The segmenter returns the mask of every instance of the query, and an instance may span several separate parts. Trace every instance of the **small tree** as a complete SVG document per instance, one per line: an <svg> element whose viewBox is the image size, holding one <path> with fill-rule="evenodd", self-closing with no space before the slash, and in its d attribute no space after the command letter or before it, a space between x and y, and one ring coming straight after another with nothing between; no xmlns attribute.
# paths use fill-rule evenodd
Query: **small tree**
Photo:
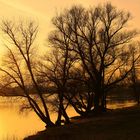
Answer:
<svg viewBox="0 0 140 140"><path fill-rule="evenodd" d="M37 81L36 77L36 73L34 67L34 62L36 61L34 55L34 43L38 30L38 26L33 22L32 22L24 23L26 22L16 23L7 20L2 22L2 24L1 28L5 38L6 38L5 43L5 45L7 49L7 56L5 57L4 64L0 69L7 76L10 78L11 83L13 83L21 88L24 94L23 97L26 97L28 100L30 105L35 112L44 123L49 127L54 126L54 124L51 120L50 116L46 102L46 98L41 89ZM34 88L35 90L35 94L30 94L28 86L31 85L33 90Z"/></svg>
<svg viewBox="0 0 140 140"><path fill-rule="evenodd" d="M138 72L139 68L139 58L137 62L135 62L136 57L140 57L140 53L139 55L140 49L139 51L140 48L138 47L137 48L133 46L132 47L130 51L130 52L132 56L132 71L131 71L129 80L131 80L128 82L131 82L131 85L133 89L135 97L135 99L138 105L140 104L140 97L138 89L139 85L138 81L139 73L138 75L139 71ZM137 46L139 46L139 42L138 44L135 45Z"/></svg>
<svg viewBox="0 0 140 140"><path fill-rule="evenodd" d="M64 38L65 46L62 47L66 47L62 50L61 48L60 50L61 46L56 46L56 48L54 48L54 45L50 46L52 49L52 53L49 54L51 55L45 55L42 60L40 64L39 76L40 78L42 77L45 79L47 79L43 82L48 81L51 83L51 87L53 84L53 86L56 90L55 91L57 95L57 99L59 103L57 104L58 108L58 117L56 123L57 125L61 124L61 117L63 116L65 119L66 123L69 123L70 121L68 116L66 112L66 109L68 105L64 105L65 101L66 102L65 98L66 99L67 86L69 79L70 81L70 76L71 70L73 67L76 61L76 56L71 54L72 53L68 51L69 42ZM49 42L54 41L50 39Z"/></svg>

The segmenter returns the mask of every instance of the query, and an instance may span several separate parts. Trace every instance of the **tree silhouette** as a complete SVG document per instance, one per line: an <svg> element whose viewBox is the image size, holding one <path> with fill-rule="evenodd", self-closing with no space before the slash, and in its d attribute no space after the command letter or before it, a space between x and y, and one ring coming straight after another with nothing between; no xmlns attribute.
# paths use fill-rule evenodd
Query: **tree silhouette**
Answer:
<svg viewBox="0 0 140 140"><path fill-rule="evenodd" d="M11 82L14 83L20 87L24 93L23 97L26 97L28 100L30 105L35 112L44 123L49 127L54 126L54 123L51 121L50 116L46 102L45 96L41 90L37 81L36 77L36 73L34 67L34 62L36 61L34 55L34 41L35 41L38 30L38 25L37 25L33 22L22 22L16 23L7 20L2 22L2 24L1 28L3 32L6 39L5 41L5 45L7 49L7 55L5 58L3 67L0 68L0 70L6 74L6 76L10 77L11 78ZM28 86L32 86L35 91L35 95L30 94Z"/></svg>
<svg viewBox="0 0 140 140"><path fill-rule="evenodd" d="M106 94L114 85L123 80L124 80L131 71L133 66L132 57L130 53L130 47L133 39L138 33L134 30L128 30L127 25L128 22L131 18L130 14L126 12L118 10L117 8L113 6L109 3L98 6L94 8L90 9L85 9L79 6L74 6L53 18L52 22L55 28L52 32L49 38L54 46L59 46L64 51L65 47L64 37L69 43L68 50L73 53L77 54L79 59L79 63L83 66L87 76L90 82L90 90L94 95L94 110L97 111L106 109ZM137 57L133 62L136 62Z"/></svg>
<svg viewBox="0 0 140 140"><path fill-rule="evenodd" d="M65 94L67 91L67 84L70 78L70 72L73 66L75 61L76 61L76 57L68 53L68 52L67 45L63 51L58 48L55 48L55 50L52 50L52 54L51 52L49 56L48 54L44 56L40 64L39 71L39 78L42 79L42 76L44 80L43 85L47 80L54 89L55 87L55 91L54 91L57 95L57 101L53 102L53 104L57 102L58 101L59 103L57 104L58 108L58 117L56 123L58 126L61 122L61 120L62 114L66 121L66 123L69 123L69 118L66 112L67 104L66 106L65 104L64 106L65 98Z"/></svg>
<svg viewBox="0 0 140 140"><path fill-rule="evenodd" d="M139 51L140 53L139 48L140 50L139 46L139 42L138 44L134 45L138 47L137 48L133 46L132 47L130 51L132 58L132 70L130 74L130 76L128 79L130 84L131 82L131 87L133 88L135 99L138 105L140 102L140 96L138 90L139 85L138 81L139 73L138 75L139 71L139 58L137 62L135 62L136 57L139 57L140 56Z"/></svg>
<svg viewBox="0 0 140 140"><path fill-rule="evenodd" d="M131 76L133 83L135 83L136 74L135 67L138 63L139 57L138 45L134 44L134 38L139 33L135 30L131 30L127 28L128 22L131 18L130 13L122 11L113 6L109 2L104 5L100 5L94 8L86 9L80 6L74 6L53 18L52 21L55 28L49 35L48 40L51 53L49 53L41 58L42 57L37 57L37 52L34 44L38 30L38 26L33 22L23 22L23 21L16 23L7 20L2 22L1 28L5 39L5 46L7 49L7 53L3 60L3 64L0 68L0 71L4 73L4 78L7 79L6 85L11 85L11 87L20 87L23 92L22 96L27 98L30 106L45 124L50 127L60 125L63 117L66 123L70 123L70 120L66 108L70 105L74 108L77 113L84 116L94 111L97 112L106 111L106 98L107 94L115 85ZM55 123L51 121L50 112L50 104L56 109L57 119ZM139 95L137 99L139 100Z"/></svg>

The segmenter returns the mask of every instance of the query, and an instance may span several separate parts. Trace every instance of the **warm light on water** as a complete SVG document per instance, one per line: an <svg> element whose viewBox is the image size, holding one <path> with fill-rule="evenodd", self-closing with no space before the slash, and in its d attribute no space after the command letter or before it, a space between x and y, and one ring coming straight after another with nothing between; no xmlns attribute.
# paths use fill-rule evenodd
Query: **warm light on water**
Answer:
<svg viewBox="0 0 140 140"><path fill-rule="evenodd" d="M4 102L0 102L0 140L21 140L25 137L29 135L31 135L39 131L43 130L45 128L45 124L41 122L37 116L34 112L23 113L19 113L19 107L17 106L14 106L15 103L9 103L10 100L8 98L8 101ZM132 102L125 101L127 102L111 103L106 107L114 109L119 108L131 106L136 104L132 101ZM68 112L69 116L74 116L76 113L72 110L70 108ZM2 97L1 99L0 97L0 101L3 101ZM53 116L53 119L57 118L55 117L57 116ZM5 97L4 100L7 100ZM15 104L17 105L17 103ZM18 102L19 104L19 101Z"/></svg>
<svg viewBox="0 0 140 140"><path fill-rule="evenodd" d="M107 107L107 108L114 109L122 108L126 107L130 107L136 105L136 102L132 101L124 101L120 102L113 102L108 104Z"/></svg>
<svg viewBox="0 0 140 140"><path fill-rule="evenodd" d="M44 126L42 122L37 118L36 114L35 114L32 112L31 112L25 116L26 115L22 116L22 115L17 112L19 111L14 110L11 108L12 109L6 108L8 109L0 109L0 140L6 140L7 138L14 137L14 136L19 138L20 139L21 139L26 136L34 133L40 130L43 130L44 128Z"/></svg>
<svg viewBox="0 0 140 140"><path fill-rule="evenodd" d="M38 131L44 129L44 125L38 118L34 112L22 113L19 112L19 109L16 105L16 107L11 104L10 106L8 103L7 108L5 104L2 108L2 102L0 105L0 140L20 140L24 138L26 136L33 134Z"/></svg>

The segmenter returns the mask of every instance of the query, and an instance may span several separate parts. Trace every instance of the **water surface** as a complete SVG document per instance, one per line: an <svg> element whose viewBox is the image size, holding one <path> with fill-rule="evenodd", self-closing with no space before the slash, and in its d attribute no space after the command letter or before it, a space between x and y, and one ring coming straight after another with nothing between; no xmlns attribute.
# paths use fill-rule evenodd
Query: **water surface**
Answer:
<svg viewBox="0 0 140 140"><path fill-rule="evenodd" d="M11 97L13 98L0 97L0 140L21 140L25 137L29 135L35 134L38 131L45 129L45 124L39 120L39 119L36 114L32 111L26 111L22 113L18 110L20 110L19 106L25 101L22 99L18 99ZM113 109L125 107L132 106L136 104L134 101L124 101L116 102L112 101L114 102L108 102L110 103L106 106L109 108ZM71 109L68 112L69 116L73 116L77 114ZM54 114L53 119L56 117Z"/></svg>
<svg viewBox="0 0 140 140"><path fill-rule="evenodd" d="M22 140L25 136L36 133L36 132L44 129L44 123L41 122L37 116L33 111L30 111L20 112L20 108L19 107L21 103L22 99L21 101L19 100L16 102L15 100L8 98L1 98L0 103L0 140Z"/></svg>

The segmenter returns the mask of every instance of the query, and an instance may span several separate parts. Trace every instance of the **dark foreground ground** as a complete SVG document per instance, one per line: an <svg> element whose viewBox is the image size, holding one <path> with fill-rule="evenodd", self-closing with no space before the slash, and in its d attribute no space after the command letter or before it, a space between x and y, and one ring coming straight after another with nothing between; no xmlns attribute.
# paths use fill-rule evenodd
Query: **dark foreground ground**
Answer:
<svg viewBox="0 0 140 140"><path fill-rule="evenodd" d="M111 110L106 113L100 114L99 116L87 118L79 118L74 120L73 124L68 125L54 128L49 128L48 130L40 132L33 136L28 136L30 137L23 139L26 140L140 140L140 106L134 106L136 107L122 108L124 109Z"/></svg>

